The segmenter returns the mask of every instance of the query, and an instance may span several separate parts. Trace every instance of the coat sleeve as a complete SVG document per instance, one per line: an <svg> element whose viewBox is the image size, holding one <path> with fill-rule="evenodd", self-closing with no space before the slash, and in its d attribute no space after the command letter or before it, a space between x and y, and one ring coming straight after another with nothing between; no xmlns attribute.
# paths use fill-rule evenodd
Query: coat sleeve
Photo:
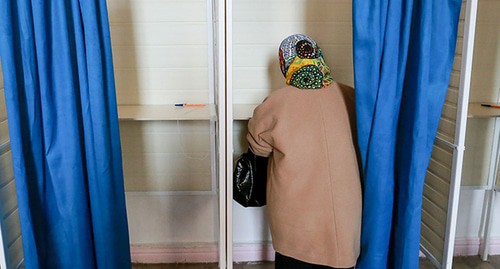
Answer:
<svg viewBox="0 0 500 269"><path fill-rule="evenodd" d="M252 117L249 121L248 126L248 130L247 139L250 148L253 153L259 156L268 157L272 153L273 149L273 131L275 128L276 122L276 118L273 107L272 103L268 98L261 104L255 109Z"/></svg>

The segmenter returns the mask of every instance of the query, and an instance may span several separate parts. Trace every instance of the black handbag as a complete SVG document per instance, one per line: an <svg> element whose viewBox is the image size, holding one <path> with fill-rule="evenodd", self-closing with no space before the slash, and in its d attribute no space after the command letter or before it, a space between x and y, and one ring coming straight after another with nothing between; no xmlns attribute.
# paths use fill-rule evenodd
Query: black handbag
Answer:
<svg viewBox="0 0 500 269"><path fill-rule="evenodd" d="M268 158L257 156L249 149L247 152L240 155L236 161L233 176L233 199L241 205L245 207L260 207L266 205L266 195L267 173Z"/></svg>

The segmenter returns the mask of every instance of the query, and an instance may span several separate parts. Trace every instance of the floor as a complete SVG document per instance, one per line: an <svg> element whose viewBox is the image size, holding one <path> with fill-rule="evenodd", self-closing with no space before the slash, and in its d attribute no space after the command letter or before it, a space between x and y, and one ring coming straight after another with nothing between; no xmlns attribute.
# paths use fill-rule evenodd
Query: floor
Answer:
<svg viewBox="0 0 500 269"><path fill-rule="evenodd" d="M489 261L483 263L480 258L476 256L470 257L454 257L453 269L500 269L500 256L490 256ZM134 264L133 269L216 269L218 265L214 264L170 264L154 265L138 264ZM233 268L236 269L274 269L274 264L271 262L256 262L252 263L245 263L235 264ZM435 268L428 260L422 259L420 261L420 269L433 269Z"/></svg>

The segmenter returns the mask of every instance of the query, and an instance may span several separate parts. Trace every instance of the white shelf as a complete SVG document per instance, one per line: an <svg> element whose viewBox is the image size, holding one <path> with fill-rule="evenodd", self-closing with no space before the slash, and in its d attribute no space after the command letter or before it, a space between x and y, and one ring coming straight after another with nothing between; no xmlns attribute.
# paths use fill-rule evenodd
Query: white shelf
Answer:
<svg viewBox="0 0 500 269"><path fill-rule="evenodd" d="M500 109L498 108L485 107L481 106L481 103L470 103L469 106L468 113L468 117L471 118L485 118L500 117Z"/></svg>
<svg viewBox="0 0 500 269"><path fill-rule="evenodd" d="M257 104L234 104L233 107L233 116L234 120L248 120L252 117L254 109L259 105Z"/></svg>
<svg viewBox="0 0 500 269"><path fill-rule="evenodd" d="M118 105L118 114L119 120L149 121L185 120L208 120L215 119L215 106L212 104L200 107L177 107L172 104L166 105Z"/></svg>

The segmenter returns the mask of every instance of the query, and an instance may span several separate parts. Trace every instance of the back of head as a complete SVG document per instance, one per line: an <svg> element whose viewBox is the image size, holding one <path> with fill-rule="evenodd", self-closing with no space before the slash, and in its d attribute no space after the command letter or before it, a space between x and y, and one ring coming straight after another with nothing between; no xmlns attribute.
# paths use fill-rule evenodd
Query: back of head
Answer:
<svg viewBox="0 0 500 269"><path fill-rule="evenodd" d="M286 79L286 83L301 89L318 89L326 87L333 82L330 72L330 68L326 65L320 48L314 40L306 35L302 34L295 34L284 39L281 43L279 50L280 66L282 72Z"/></svg>

